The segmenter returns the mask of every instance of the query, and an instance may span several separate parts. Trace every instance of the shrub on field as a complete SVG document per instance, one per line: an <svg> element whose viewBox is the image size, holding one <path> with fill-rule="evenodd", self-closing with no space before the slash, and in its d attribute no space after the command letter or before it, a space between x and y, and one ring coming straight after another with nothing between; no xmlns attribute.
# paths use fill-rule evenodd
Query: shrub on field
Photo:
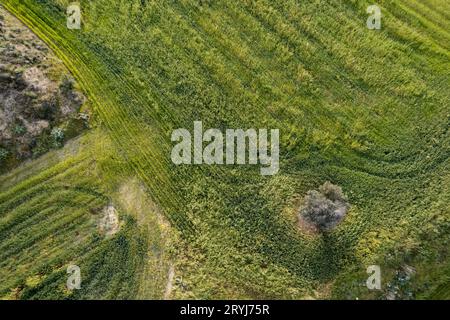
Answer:
<svg viewBox="0 0 450 320"><path fill-rule="evenodd" d="M67 76L65 76L59 86L60 90L63 94L67 94L73 90L74 88L75 81L71 78Z"/></svg>
<svg viewBox="0 0 450 320"><path fill-rule="evenodd" d="M310 190L305 197L303 205L299 211L299 218L318 231L322 232L331 230L339 224L344 218L350 206L349 206L347 198L340 187L326 181L319 189L318 191L314 190Z"/></svg>
<svg viewBox="0 0 450 320"><path fill-rule="evenodd" d="M18 135L24 135L22 134L26 133L26 128L24 126L20 125L16 125L14 128L14 133Z"/></svg>
<svg viewBox="0 0 450 320"><path fill-rule="evenodd" d="M5 149L0 147L0 162L1 162L6 159L8 155L8 151Z"/></svg>
<svg viewBox="0 0 450 320"><path fill-rule="evenodd" d="M62 129L60 128L55 128L51 131L51 135L53 139L53 143L56 148L57 146L57 148L62 146L64 141L64 133Z"/></svg>

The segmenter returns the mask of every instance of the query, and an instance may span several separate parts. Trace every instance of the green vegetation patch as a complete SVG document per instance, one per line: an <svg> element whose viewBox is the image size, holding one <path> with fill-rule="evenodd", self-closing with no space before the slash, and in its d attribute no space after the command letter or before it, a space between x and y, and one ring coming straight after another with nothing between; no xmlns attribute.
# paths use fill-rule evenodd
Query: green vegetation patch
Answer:
<svg viewBox="0 0 450 320"><path fill-rule="evenodd" d="M448 285L448 255L450 120L449 100L450 38L448 12L450 8L447 1L379 1L383 16L382 30L368 30L366 26L368 1L212 1L80 1L83 17L81 30L67 30L65 12L68 1L58 0L29 1L2 0L2 4L41 37L64 62L88 96L103 128L115 147L110 161L99 166L92 185L119 185L131 177L137 178L180 239L173 253L177 256L171 298L342 298L389 297L388 283L398 286L398 271L407 266L416 270L405 296L445 298ZM207 128L280 128L280 172L272 177L261 177L257 168L248 166L175 166L170 160L172 129L189 128L200 119ZM299 229L296 220L301 199L326 181L341 186L351 206L344 221L330 233L319 237L312 237ZM129 285L120 290L117 284L140 272L140 261L134 261L115 266L122 271L125 265L132 267L105 288L95 287L95 279L102 283L112 260L122 261L141 250L137 233L122 231L112 241L98 247L114 246L111 258L104 257L101 248L93 252L107 261L105 270L90 262L92 285L84 294L123 297L131 293ZM33 201L35 184L30 182L31 189L16 197L3 195L6 230L28 215L19 211L21 202ZM377 293L365 292L366 267L378 263L383 271L384 291ZM18 279L38 289L37 272L20 278L4 268L13 288L19 288ZM41 193L42 200L66 206L64 193ZM25 236L23 246L15 236L5 252L10 255L32 241ZM440 267L435 276L425 277L426 264ZM106 154L106 150L98 149L99 156Z"/></svg>

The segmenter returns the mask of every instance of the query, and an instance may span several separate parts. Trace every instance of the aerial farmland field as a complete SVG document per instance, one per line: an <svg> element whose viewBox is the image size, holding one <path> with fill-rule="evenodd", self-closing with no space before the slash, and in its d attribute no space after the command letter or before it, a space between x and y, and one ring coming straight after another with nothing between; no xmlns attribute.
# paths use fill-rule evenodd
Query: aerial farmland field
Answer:
<svg viewBox="0 0 450 320"><path fill-rule="evenodd" d="M330 1L306 0L82 0L76 3L64 0L0 0L0 299L134 299L169 300L254 299L258 300L341 299L361 300L450 299L450 1L440 0L334 0Z"/></svg>

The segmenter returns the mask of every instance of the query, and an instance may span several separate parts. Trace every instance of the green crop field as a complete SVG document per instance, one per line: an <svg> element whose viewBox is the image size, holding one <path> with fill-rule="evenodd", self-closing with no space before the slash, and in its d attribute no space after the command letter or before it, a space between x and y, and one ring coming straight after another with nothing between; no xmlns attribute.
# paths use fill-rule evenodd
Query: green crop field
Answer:
<svg viewBox="0 0 450 320"><path fill-rule="evenodd" d="M24 23L55 52L75 78L93 109L92 128L60 148L28 162L0 176L0 298L9 299L359 299L385 298L388 284L397 285L396 273L407 264L416 271L410 280L400 284L401 298L450 300L450 2L443 0L377 0L382 12L382 30L369 30L366 25L368 1L226 0L81 0L82 29L70 31L66 26L67 0L0 0L0 4ZM194 121L202 121L205 128L267 128L280 130L280 171L272 176L261 176L257 165L174 165L171 160L171 132L178 128L192 129ZM336 229L323 235L309 234L297 226L298 205L308 190L316 189L327 180L341 186L352 206L345 219ZM97 229L103 207L113 203L119 214L120 230L111 236ZM365 287L368 265L381 265L383 290L374 292ZM81 290L67 290L67 265L79 265L82 278Z"/></svg>

